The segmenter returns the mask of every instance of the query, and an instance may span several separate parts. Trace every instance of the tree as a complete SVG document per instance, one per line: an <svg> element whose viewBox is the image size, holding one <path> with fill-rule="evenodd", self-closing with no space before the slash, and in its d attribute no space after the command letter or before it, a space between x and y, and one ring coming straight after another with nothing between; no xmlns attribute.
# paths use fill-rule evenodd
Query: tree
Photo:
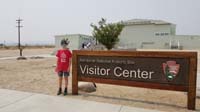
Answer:
<svg viewBox="0 0 200 112"><path fill-rule="evenodd" d="M113 48L114 46L119 40L118 36L119 36L124 26L123 24L119 23L111 23L107 24L105 19L102 18L98 23L98 26L93 24L91 24L91 26L93 29L93 35L96 39L97 41L103 45L109 50Z"/></svg>

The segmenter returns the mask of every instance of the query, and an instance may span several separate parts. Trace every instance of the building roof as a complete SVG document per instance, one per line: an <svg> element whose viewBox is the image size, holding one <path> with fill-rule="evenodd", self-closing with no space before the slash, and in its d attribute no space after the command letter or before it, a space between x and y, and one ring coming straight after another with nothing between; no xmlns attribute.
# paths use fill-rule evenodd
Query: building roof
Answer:
<svg viewBox="0 0 200 112"><path fill-rule="evenodd" d="M73 36L77 36L81 37L82 36L87 37L91 37L93 36L82 34L66 34L64 35L55 35L55 39L56 37L60 37Z"/></svg>
<svg viewBox="0 0 200 112"><path fill-rule="evenodd" d="M170 23L162 20L158 20L146 19L132 19L130 20L122 21L122 24L127 25L148 25L152 24L157 25L170 25L174 23Z"/></svg>

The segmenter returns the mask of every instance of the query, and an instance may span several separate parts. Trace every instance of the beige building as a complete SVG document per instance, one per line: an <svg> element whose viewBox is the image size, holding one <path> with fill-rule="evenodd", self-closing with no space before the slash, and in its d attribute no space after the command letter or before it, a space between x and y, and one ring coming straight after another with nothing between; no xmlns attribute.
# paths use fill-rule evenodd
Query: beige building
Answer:
<svg viewBox="0 0 200 112"><path fill-rule="evenodd" d="M92 36L80 34L68 34L64 35L56 35L55 38L55 51L59 49L60 47L61 49L61 47L60 43L62 39L67 38L68 38L70 42L68 48L69 46L70 50L77 50L82 48L83 46L83 44L85 44L89 43L94 44L95 40Z"/></svg>
<svg viewBox="0 0 200 112"><path fill-rule="evenodd" d="M198 44L200 41L200 36L188 35L176 35L176 26L175 24L160 20L137 19L131 19L133 20L123 21L122 22L125 26L121 33L120 37L119 35L120 41L118 44L118 46L122 47L142 49L148 48L151 49L157 49L155 48L162 49L168 49L172 48L183 49L191 49L200 48L200 44Z"/></svg>
<svg viewBox="0 0 200 112"><path fill-rule="evenodd" d="M131 19L133 20L123 21L122 22L125 26L122 31L119 37L120 39L119 43L116 46L117 49L199 49L200 47L200 36L198 35L176 35L176 25L172 23L161 20L140 19ZM68 38L70 42L69 47L72 50L82 49L83 48L83 44L92 46L91 49L103 49L103 45L99 45L95 46L97 44L96 43L95 39L91 36L80 34L67 34L65 35L56 35L55 38L55 51L60 48L61 48L60 43L60 41L64 38Z"/></svg>

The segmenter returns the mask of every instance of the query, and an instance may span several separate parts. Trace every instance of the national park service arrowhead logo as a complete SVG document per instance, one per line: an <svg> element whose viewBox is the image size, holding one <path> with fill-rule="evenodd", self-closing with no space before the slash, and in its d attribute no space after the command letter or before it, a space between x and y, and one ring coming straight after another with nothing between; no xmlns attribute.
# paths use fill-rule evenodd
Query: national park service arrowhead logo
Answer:
<svg viewBox="0 0 200 112"><path fill-rule="evenodd" d="M168 61L165 63L163 63L163 70L166 77L168 81L171 81L178 75L180 67L180 64L177 64L176 61Z"/></svg>

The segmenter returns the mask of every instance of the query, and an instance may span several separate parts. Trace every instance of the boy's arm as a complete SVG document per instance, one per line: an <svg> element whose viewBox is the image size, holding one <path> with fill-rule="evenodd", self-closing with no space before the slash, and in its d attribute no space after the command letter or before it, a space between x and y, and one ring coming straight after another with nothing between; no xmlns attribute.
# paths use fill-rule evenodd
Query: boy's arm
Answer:
<svg viewBox="0 0 200 112"><path fill-rule="evenodd" d="M68 72L70 72L71 64L72 59L70 57L69 62Z"/></svg>
<svg viewBox="0 0 200 112"><path fill-rule="evenodd" d="M57 50L56 55L56 57L59 57L59 50Z"/></svg>

